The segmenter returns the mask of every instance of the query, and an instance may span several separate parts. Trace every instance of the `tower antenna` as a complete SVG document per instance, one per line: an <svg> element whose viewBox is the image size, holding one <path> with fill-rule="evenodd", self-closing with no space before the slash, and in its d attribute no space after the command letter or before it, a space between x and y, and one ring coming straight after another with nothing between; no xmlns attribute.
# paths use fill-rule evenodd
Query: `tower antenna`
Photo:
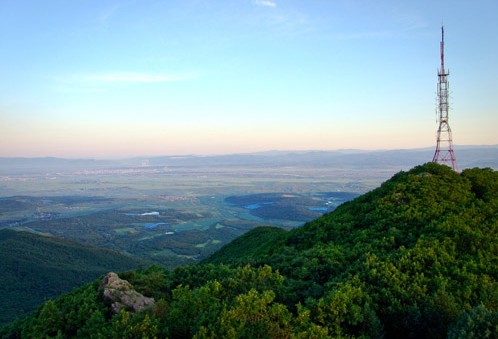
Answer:
<svg viewBox="0 0 498 339"><path fill-rule="evenodd" d="M437 109L436 107L438 118L437 141L436 149L432 161L437 163L446 165L452 168L453 170L458 171L455 154L454 154L451 129L448 122L449 105L448 100L448 92L449 84L447 78L450 72L445 70L444 61L444 26L441 27L442 38L440 44L441 67L438 71L437 98Z"/></svg>

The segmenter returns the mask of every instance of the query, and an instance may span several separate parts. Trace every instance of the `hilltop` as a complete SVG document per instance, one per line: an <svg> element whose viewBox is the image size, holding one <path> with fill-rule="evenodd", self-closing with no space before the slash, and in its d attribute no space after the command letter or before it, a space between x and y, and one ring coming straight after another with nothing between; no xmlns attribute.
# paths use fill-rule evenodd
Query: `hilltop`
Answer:
<svg viewBox="0 0 498 339"><path fill-rule="evenodd" d="M0 300L0 324L11 321L17 317L24 316L32 311L45 300L56 297L75 288L91 281L111 270L123 271L138 267L139 262L129 257L114 251L85 246L75 242L40 235L26 232L19 232L7 229L0 229L0 289L2 293Z"/></svg>
<svg viewBox="0 0 498 339"><path fill-rule="evenodd" d="M9 326L0 333L5 337L40 336L84 337L90 334L105 337L189 337L204 338L227 337L294 337L299 338L350 337L421 338L496 337L498 332L498 172L491 169L468 169L459 174L444 166L430 163L397 174L378 188L340 206L334 211L291 231L268 227L254 229L224 247L201 264L179 267L172 271L156 267L120 274L140 293L155 300L154 306L143 312L134 313L130 310L113 314L109 305L102 302L100 282L96 281L44 305L32 316Z"/></svg>

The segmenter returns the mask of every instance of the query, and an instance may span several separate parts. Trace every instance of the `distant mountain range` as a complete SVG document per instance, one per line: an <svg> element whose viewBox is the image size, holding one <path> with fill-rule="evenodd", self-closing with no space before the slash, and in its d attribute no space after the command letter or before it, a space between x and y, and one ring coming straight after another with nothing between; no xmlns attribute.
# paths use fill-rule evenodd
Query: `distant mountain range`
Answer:
<svg viewBox="0 0 498 339"><path fill-rule="evenodd" d="M140 157L124 159L105 160L89 159L67 159L50 157L38 158L0 158L0 175L14 174L25 174L45 172L68 172L86 169L90 170L147 167L231 167L239 166L260 168L269 166L274 167L287 166L316 167L320 168L327 167L344 169L351 168L355 169L392 168L403 170L431 161L435 148L430 148L389 150L370 151L349 149L329 151L273 151L253 153L203 156L189 155L153 157ZM478 146L455 146L455 152L459 168L488 167L498 170L498 145L480 145Z"/></svg>

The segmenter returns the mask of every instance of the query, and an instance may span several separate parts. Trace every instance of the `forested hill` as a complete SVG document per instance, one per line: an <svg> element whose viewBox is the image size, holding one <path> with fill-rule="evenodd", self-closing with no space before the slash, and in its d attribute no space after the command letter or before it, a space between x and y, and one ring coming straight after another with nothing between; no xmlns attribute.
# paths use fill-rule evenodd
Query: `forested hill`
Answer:
<svg viewBox="0 0 498 339"><path fill-rule="evenodd" d="M5 323L23 315L33 312L35 308L48 298L53 298L91 281L110 270L128 270L139 266L139 262L131 258L114 251L85 246L75 242L24 232L19 232L6 229L1 229L0 234L0 289L1 293L0 304L0 324Z"/></svg>
<svg viewBox="0 0 498 339"><path fill-rule="evenodd" d="M155 305L144 312L133 313L125 311L112 315L109 305L103 303L98 281L43 305L34 316L11 325L0 332L4 337L39 336L84 337L90 333L97 337L116 337L277 338L373 337L398 338L497 338L498 329L498 172L488 169L470 169L458 174L443 166L430 163L396 175L377 189L341 206L331 213L290 232L267 227L255 229L220 250L202 264L182 267L169 271L156 267L120 274L141 293L155 299Z"/></svg>

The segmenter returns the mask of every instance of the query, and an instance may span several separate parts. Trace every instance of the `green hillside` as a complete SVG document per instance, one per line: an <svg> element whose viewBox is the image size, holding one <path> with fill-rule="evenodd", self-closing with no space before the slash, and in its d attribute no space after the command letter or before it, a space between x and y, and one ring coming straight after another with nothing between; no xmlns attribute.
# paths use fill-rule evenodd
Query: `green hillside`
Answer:
<svg viewBox="0 0 498 339"><path fill-rule="evenodd" d="M4 328L0 335L9 338L37 336L85 337L90 333L96 337L248 338L497 338L498 331L498 173L490 169L471 169L458 174L443 166L430 163L396 175L377 189L341 206L331 213L290 232L269 228L255 229L224 247L202 264L180 267L172 271L156 267L128 272L120 276L128 280L137 291L155 299L155 306L146 311L134 314L125 311L112 315L109 307L102 303L98 281L44 304L33 316Z"/></svg>
<svg viewBox="0 0 498 339"><path fill-rule="evenodd" d="M0 290L2 294L0 301L0 324L10 321L17 317L25 315L31 312L45 300L56 297L65 292L89 282L110 270L123 271L138 267L138 262L128 257L113 251L93 248L73 242L26 232L19 232L6 229L0 229Z"/></svg>
<svg viewBox="0 0 498 339"><path fill-rule="evenodd" d="M242 264L250 262L252 258L260 258L264 257L279 245L285 237L286 231L277 227L267 227L258 227L251 230L226 245L203 261L204 264L209 263Z"/></svg>

